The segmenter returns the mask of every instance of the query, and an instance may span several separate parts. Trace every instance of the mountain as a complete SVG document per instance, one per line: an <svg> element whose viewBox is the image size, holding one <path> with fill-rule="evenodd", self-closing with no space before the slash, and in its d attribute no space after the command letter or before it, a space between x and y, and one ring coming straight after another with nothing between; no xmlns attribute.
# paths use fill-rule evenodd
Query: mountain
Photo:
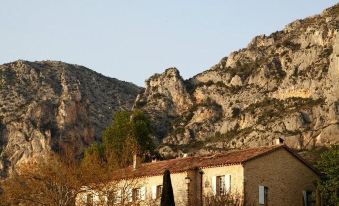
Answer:
<svg viewBox="0 0 339 206"><path fill-rule="evenodd" d="M168 156L175 156L183 152L203 154L226 149L259 146L272 144L274 138L283 138L288 145L299 150L310 149L319 146L339 143L339 39L338 35L339 19L339 3L318 15L295 21L288 25L281 31L275 32L268 36L263 35L255 37L246 48L232 53L211 68L187 80L183 79L176 68L170 68L161 74L155 74L147 80L144 92L137 97L135 107L143 110L151 116L156 136L160 143L160 152Z"/></svg>
<svg viewBox="0 0 339 206"><path fill-rule="evenodd" d="M106 77L84 67L53 61L31 62L19 60L8 64L0 65L0 174L4 177L9 170L17 164L40 155L46 154L64 147L72 148L78 156L86 145L87 146L98 138L103 130L111 120L114 111L131 108L137 95L141 89L133 84Z"/></svg>
<svg viewBox="0 0 339 206"><path fill-rule="evenodd" d="M186 80L182 78L177 68L170 68L161 74L156 74L149 78L144 89L129 83L106 77L84 67L55 61L30 62L21 60L6 64L0 65L0 176L6 176L15 166L32 158L65 148L71 148L77 156L91 143L100 140L101 133L110 121L114 112L118 110L136 108L143 110L151 117L155 140L159 146L159 151L166 156L176 156L182 153L204 154L228 149L270 145L275 138L283 138L289 146L302 150L330 144L339 144L339 39L338 35L339 19L339 3L318 15L294 22L286 26L282 31L278 31L268 36L262 35L256 37L249 43L248 47L232 53L208 70Z"/></svg>

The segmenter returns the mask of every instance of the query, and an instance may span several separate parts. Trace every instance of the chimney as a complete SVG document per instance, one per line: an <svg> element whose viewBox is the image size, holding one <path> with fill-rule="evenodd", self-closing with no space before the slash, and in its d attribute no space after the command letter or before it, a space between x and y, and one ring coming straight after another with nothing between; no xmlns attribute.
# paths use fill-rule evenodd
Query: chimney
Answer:
<svg viewBox="0 0 339 206"><path fill-rule="evenodd" d="M133 157L133 170L135 170L139 168L141 162L140 157L136 154L134 154Z"/></svg>
<svg viewBox="0 0 339 206"><path fill-rule="evenodd" d="M152 163L154 163L158 161L158 159L157 158L153 158L152 161Z"/></svg>
<svg viewBox="0 0 339 206"><path fill-rule="evenodd" d="M279 145L284 144L284 138L283 137L279 137L274 140L274 145Z"/></svg>

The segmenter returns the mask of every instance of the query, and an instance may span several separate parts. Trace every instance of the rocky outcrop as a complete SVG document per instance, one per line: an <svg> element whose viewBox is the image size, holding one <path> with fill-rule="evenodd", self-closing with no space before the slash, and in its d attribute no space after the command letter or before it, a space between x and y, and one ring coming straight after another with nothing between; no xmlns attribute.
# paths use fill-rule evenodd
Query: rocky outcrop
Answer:
<svg viewBox="0 0 339 206"><path fill-rule="evenodd" d="M176 68L169 68L162 74L156 74L154 75L146 81L146 88L142 94L138 95L137 100L136 98L135 108L143 108L151 117L155 131L157 131L157 135L161 138L168 133L171 121L177 116L182 114L186 111L192 106L192 102L191 98L186 89L184 81Z"/></svg>
<svg viewBox="0 0 339 206"><path fill-rule="evenodd" d="M339 17L339 4L326 10L322 14L296 21L286 26L283 31L278 31L268 36L263 35L253 38L248 47L232 53L210 69L187 80L183 80L176 69L168 69L162 74L155 75L146 81L146 89L137 99L135 106L140 108L150 114L154 120L156 134L160 142L160 151L170 154L183 152L204 153L227 148L259 146L272 144L274 138L283 137L290 146L299 149L312 148L318 146L339 143L339 37L338 33Z"/></svg>
<svg viewBox="0 0 339 206"><path fill-rule="evenodd" d="M0 172L3 177L14 166L37 156L47 154L52 151L57 151L65 147L72 148L76 155L80 154L84 147L100 137L102 131L111 120L114 111L131 108L140 88L130 83L124 82L111 78L105 77L82 66L66 64L61 62L48 61L38 62L18 61L0 65Z"/></svg>

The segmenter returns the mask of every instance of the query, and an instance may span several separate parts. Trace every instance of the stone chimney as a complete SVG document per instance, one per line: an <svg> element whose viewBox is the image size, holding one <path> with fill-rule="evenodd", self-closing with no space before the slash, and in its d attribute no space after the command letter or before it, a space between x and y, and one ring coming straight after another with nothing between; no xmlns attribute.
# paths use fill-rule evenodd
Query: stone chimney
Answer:
<svg viewBox="0 0 339 206"><path fill-rule="evenodd" d="M138 169L141 163L140 157L136 154L134 154L133 157L133 170L134 170Z"/></svg>
<svg viewBox="0 0 339 206"><path fill-rule="evenodd" d="M154 163L158 161L158 159L157 158L153 158L152 161L152 163Z"/></svg>

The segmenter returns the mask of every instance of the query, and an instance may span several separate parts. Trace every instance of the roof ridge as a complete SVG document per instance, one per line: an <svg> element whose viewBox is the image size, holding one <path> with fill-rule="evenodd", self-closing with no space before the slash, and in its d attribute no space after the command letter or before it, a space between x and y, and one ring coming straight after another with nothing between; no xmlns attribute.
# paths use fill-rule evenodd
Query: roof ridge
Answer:
<svg viewBox="0 0 339 206"><path fill-rule="evenodd" d="M263 146L249 148L243 149L235 149L227 150L226 152L222 153L217 153L205 155L195 156L181 157L170 159L165 160L161 160L154 162L147 162L140 164L142 165L146 165L163 163L173 161L187 159L208 158L210 158L224 156L228 155L232 153L241 152L245 152L251 150L262 149L275 149L284 146L282 143L281 145L277 145ZM265 151L265 153L268 152L268 151ZM130 167L132 166L127 166ZM268 150L270 151L272 150Z"/></svg>

